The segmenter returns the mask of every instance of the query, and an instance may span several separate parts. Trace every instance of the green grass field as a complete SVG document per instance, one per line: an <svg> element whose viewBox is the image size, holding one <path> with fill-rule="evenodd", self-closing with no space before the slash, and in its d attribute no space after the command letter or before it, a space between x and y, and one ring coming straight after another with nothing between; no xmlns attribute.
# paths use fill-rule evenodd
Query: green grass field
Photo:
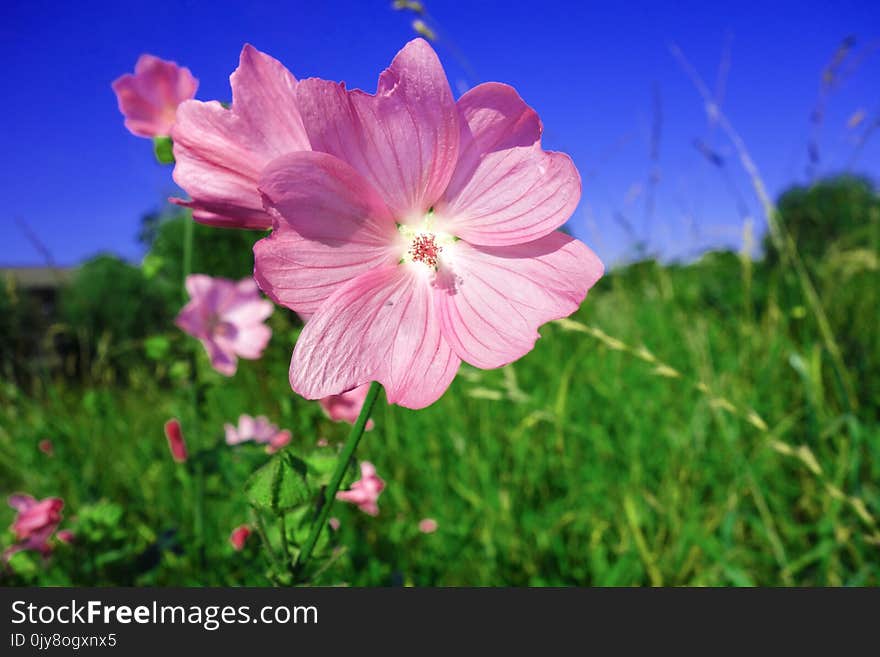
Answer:
<svg viewBox="0 0 880 657"><path fill-rule="evenodd" d="M723 254L710 254L691 266L661 266L649 261L612 272L600 282L571 321L545 325L535 350L513 365L491 372L465 367L439 403L418 412L377 403L376 428L364 437L357 458L372 461L387 483L376 519L340 502L332 510L342 527L319 545L322 561L313 583L355 585L880 585L880 426L877 389L876 269L819 279L818 287L846 359L848 371L838 372L788 271ZM190 388L184 362L142 360L121 375L103 372L99 363L77 384L51 373L36 377L27 385L3 384L0 405L0 492L64 497L66 522L78 535L73 545L58 545L48 561L31 552L16 555L0 577L12 584L270 585L271 561L255 534L243 552L234 552L227 539L233 527L252 520L244 490L248 475L269 457L256 446L233 449L223 445L222 425L242 413L263 414L294 433L289 450L307 460L328 461L349 427L325 420L317 404L295 397L287 383L287 364L296 329L280 309L270 321L276 332L263 360L243 363L232 380L212 374L200 355L200 390ZM203 511L199 514L199 476L171 461L162 430L164 420L179 416L191 451L217 446L205 455ZM438 520L439 530L422 535L416 525L424 516ZM865 303L840 311L841 289ZM172 351L191 339L169 328ZM278 557L280 533L272 522L267 530ZM43 437L54 441L51 458L36 448ZM2 508L0 524L12 523L13 510ZM198 417L193 413L192 394L198 396Z"/></svg>

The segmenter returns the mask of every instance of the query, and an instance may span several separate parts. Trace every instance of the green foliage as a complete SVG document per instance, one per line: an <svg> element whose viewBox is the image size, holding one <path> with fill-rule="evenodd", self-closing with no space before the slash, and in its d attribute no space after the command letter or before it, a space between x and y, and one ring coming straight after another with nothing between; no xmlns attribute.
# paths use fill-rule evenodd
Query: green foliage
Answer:
<svg viewBox="0 0 880 657"><path fill-rule="evenodd" d="M155 157L160 164L174 164L175 160L173 153L173 143L170 137L155 137L153 140Z"/></svg>
<svg viewBox="0 0 880 657"><path fill-rule="evenodd" d="M730 253L710 253L689 265L666 265L648 260L609 273L571 321L544 326L534 351L505 369L482 371L464 365L444 398L421 412L386 406L381 399L356 457L371 461L387 483L376 519L340 502L331 511L342 522L339 531L324 533L316 549L314 583L364 585L879 585L880 415L876 214L870 209L863 224L854 219L848 231L825 237L822 252L805 232L798 233L812 276L843 349L846 367L859 381L860 405L852 412L842 400L837 374L791 274L772 257L757 263ZM328 421L317 404L293 395L286 375L297 328L280 308L271 319L273 340L261 361L242 361L233 379L205 373L204 357L181 359L185 338L167 324L148 335L124 387L56 381L30 392L0 381L0 493L20 492L65 498L64 523L84 537L70 546L58 545L49 561L31 553L15 555L4 583L60 584L255 585L290 581L280 574L298 548L349 426ZM242 413L264 414L294 435L289 447L271 458L257 445L228 446L222 428ZM180 306L179 237L172 221L155 225L154 266L147 279ZM239 278L224 266L251 267L250 253L221 257L196 235L196 270ZM192 458L183 468L171 461L161 425L171 416L180 418ZM262 519L271 554L254 534L240 553L227 541L233 527ZM197 489L204 490L204 528L196 532ZM426 516L438 520L438 531L422 535L417 524ZM56 445L52 458L36 449L45 436ZM0 528L12 523L12 509L0 509ZM13 541L6 531L0 549ZM197 486L197 463L205 478Z"/></svg>
<svg viewBox="0 0 880 657"><path fill-rule="evenodd" d="M142 359L133 346L151 334L166 328L173 316L158 290L148 280L140 269L112 255L100 255L86 262L79 268L73 281L60 295L60 319L66 328L69 348L79 355L81 368L96 366L111 370L121 370Z"/></svg>
<svg viewBox="0 0 880 657"><path fill-rule="evenodd" d="M840 250L860 248L880 249L880 197L869 179L846 175L822 180L808 187L796 186L785 192L780 198L778 204L780 224L795 242L798 251L809 265L815 266L833 245ZM768 236L765 240L765 247L770 263L781 260Z"/></svg>
<svg viewBox="0 0 880 657"><path fill-rule="evenodd" d="M253 506L279 514L291 511L311 501L313 494L307 479L307 464L289 452L285 451L274 457L265 465L260 468L250 477L245 486L246 495Z"/></svg>

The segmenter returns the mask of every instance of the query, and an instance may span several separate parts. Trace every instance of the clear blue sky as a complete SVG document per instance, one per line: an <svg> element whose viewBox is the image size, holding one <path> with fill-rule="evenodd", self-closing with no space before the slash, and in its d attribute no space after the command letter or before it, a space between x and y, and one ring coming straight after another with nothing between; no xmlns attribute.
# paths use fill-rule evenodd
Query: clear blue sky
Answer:
<svg viewBox="0 0 880 657"><path fill-rule="evenodd" d="M544 120L546 147L571 153L584 179L583 201L569 225L611 264L632 252L633 238L623 226L622 216L636 236L667 257L684 256L709 246L740 245L744 212L757 217L756 231L764 231L752 193L723 134L709 129L698 94L668 51L667 43L675 40L714 89L724 44L729 43L730 64L722 107L742 134L774 195L788 184L805 181L810 114L818 99L821 72L844 37L854 34L857 46L843 68L856 64L854 71L831 93L818 137L821 173L843 170L852 154L854 140L880 112L880 6L876 0L823 2L546 2L426 0L427 8L440 32L437 48L455 90L493 79L513 84ZM135 240L140 217L176 192L168 168L154 164L149 143L124 130L109 83L132 68L140 52L149 52L187 65L200 80L199 99L229 99L228 79L246 41L282 60L297 77L319 76L374 91L378 73L413 34L410 15L392 10L387 0L283 2L245 1L57 2L6 0L0 9L0 54L3 97L0 265L39 264L42 259L15 222L23 219L61 264L71 264L104 250L135 260L143 256ZM856 169L880 179L880 133L863 148ZM692 145L697 137L727 159L728 181ZM657 162L650 158L655 88L659 93L662 118ZM853 130L847 127L848 118L861 109L869 117ZM653 213L648 210L648 182L656 165ZM747 202L738 208L737 194Z"/></svg>

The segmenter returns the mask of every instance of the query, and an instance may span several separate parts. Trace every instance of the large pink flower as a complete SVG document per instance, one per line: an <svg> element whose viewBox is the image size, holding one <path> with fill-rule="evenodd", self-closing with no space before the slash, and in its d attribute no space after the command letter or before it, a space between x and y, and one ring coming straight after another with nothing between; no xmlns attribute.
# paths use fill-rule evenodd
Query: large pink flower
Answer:
<svg viewBox="0 0 880 657"><path fill-rule="evenodd" d="M318 401L327 416L334 421L343 421L351 424L355 423L360 413L369 389L369 385L362 385L348 392L323 398ZM369 419L365 426L365 430L371 430L374 426L373 420Z"/></svg>
<svg viewBox="0 0 880 657"><path fill-rule="evenodd" d="M310 148L297 106L295 95L297 79L276 60L246 44L241 53L239 66L230 79L233 101L228 109L216 101L207 102L189 101L180 106L173 132L175 163L173 178L191 197L191 201L172 200L193 209L193 217L201 223L226 227L269 229L272 225L271 217L265 212L257 186L260 171L268 162L285 153Z"/></svg>
<svg viewBox="0 0 880 657"><path fill-rule="evenodd" d="M148 138L170 135L175 122L178 106L184 101L194 98L198 85L198 80L194 78L188 68L179 67L176 63L164 60L148 54L143 54L137 61L134 74L126 74L113 81L112 86L116 94L120 111L125 117L125 127L135 135Z"/></svg>
<svg viewBox="0 0 880 657"><path fill-rule="evenodd" d="M496 83L481 84L455 102L437 55L424 39L410 41L380 77L375 96L316 78L298 82L295 101L313 151L290 152L270 162L260 175L259 186L274 221L274 232L255 246L257 283L272 299L309 318L294 350L290 370L291 387L306 398L316 399L351 390L375 379L384 385L389 402L412 408L423 408L438 399L450 384L462 360L481 368L495 368L516 360L532 349L541 324L573 313L603 272L603 265L588 247L557 229L570 217L580 199L580 178L569 156L541 149L541 121L511 87Z"/></svg>
<svg viewBox="0 0 880 657"><path fill-rule="evenodd" d="M37 550L46 556L51 550L48 540L57 528L61 520L61 511L65 503L59 498L48 498L38 501L30 495L22 494L15 494L8 498L9 505L18 512L11 529L15 532L18 543L7 549L3 555L4 560L20 550Z"/></svg>
<svg viewBox="0 0 880 657"><path fill-rule="evenodd" d="M272 314L273 308L271 303L261 298L258 288L253 279L247 278L237 282L223 278L213 278L199 273L186 277L186 288L192 299L181 311L175 321L178 327L201 341L210 357L212 365L218 372L227 376L233 375L237 368L237 358L259 359L271 336L271 329L262 322Z"/></svg>
<svg viewBox="0 0 880 657"><path fill-rule="evenodd" d="M377 503L379 495L385 487L385 483L377 474L373 464L365 461L360 464L361 478L353 483L348 491L338 491L336 499L357 505L360 510L375 517L380 512Z"/></svg>

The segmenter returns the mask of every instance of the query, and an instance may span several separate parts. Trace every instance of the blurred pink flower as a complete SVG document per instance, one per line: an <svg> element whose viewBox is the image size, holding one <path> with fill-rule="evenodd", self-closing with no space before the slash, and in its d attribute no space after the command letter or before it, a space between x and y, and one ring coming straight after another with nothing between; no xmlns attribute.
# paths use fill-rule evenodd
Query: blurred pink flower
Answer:
<svg viewBox="0 0 880 657"><path fill-rule="evenodd" d="M178 463L182 463L186 462L188 455L186 444L182 432L180 423L175 417L165 422L164 427L165 434L173 460Z"/></svg>
<svg viewBox="0 0 880 657"><path fill-rule="evenodd" d="M52 441L48 439L41 439L38 444L38 449L43 453L48 456L53 456L54 452L54 447Z"/></svg>
<svg viewBox="0 0 880 657"><path fill-rule="evenodd" d="M178 107L184 101L194 97L198 86L198 80L193 77L189 69L180 67L174 62L163 60L148 54L143 54L137 61L134 74L125 74L115 80L112 85L117 97L120 112L125 116L125 125L128 130L137 136L150 138L170 135Z"/></svg>
<svg viewBox="0 0 880 657"><path fill-rule="evenodd" d="M65 529L66 530L61 530L56 533L56 538L60 541L68 544L74 541L75 537L72 531Z"/></svg>
<svg viewBox="0 0 880 657"><path fill-rule="evenodd" d="M376 475L376 470L372 463L364 461L360 463L361 479L354 482L351 486L350 490L337 492L336 499L357 505L360 510L372 516L376 516L379 512L377 501L380 494L385 487L385 482Z"/></svg>
<svg viewBox="0 0 880 657"><path fill-rule="evenodd" d="M437 530L438 526L437 521L432 518L424 518L419 522L418 527L420 532L428 534L433 533Z"/></svg>
<svg viewBox="0 0 880 657"><path fill-rule="evenodd" d="M312 150L292 149L268 163L258 177L266 210L273 216L273 232L255 245L255 279L271 299L309 318L295 346L289 372L292 389L311 400L347 392L374 380L384 384L388 402L419 409L436 401L450 385L462 360L482 369L496 368L519 359L533 348L541 324L573 314L603 272L603 264L587 246L557 229L569 218L579 202L582 182L569 156L542 150L540 120L511 87L496 83L480 84L455 101L437 55L425 40L409 42L380 76L375 96L318 78L299 81L295 88L296 110ZM252 110L263 109L274 87L259 82L249 91L256 98Z"/></svg>
<svg viewBox="0 0 880 657"><path fill-rule="evenodd" d="M30 495L22 494L14 494L8 498L8 505L18 512L11 529L15 532L18 543L8 548L3 554L3 559L6 560L15 553L24 550L36 550L47 556L51 551L51 547L47 541L55 531L61 520L61 511L65 503L59 498L48 498L38 501Z"/></svg>
<svg viewBox="0 0 880 657"><path fill-rule="evenodd" d="M281 63L246 44L241 53L239 67L231 76L232 104L228 109L216 101L207 102L189 101L180 106L173 132L175 164L173 179L192 197L191 201L171 200L192 209L194 220L210 225L267 230L272 227L272 219L265 210L257 186L260 170L274 158L292 151L309 149L309 143L297 106L296 94L297 80Z"/></svg>
<svg viewBox="0 0 880 657"><path fill-rule="evenodd" d="M328 523L332 531L338 531L341 525L341 523L339 519L335 517L331 517L328 519Z"/></svg>
<svg viewBox="0 0 880 657"><path fill-rule="evenodd" d="M213 368L225 376L232 376L237 368L237 358L259 359L271 336L271 329L263 323L274 311L270 302L261 298L256 284L250 277L237 282L223 278L214 278L200 274L193 274L186 278L186 287L191 299L180 312L175 321L176 325L184 331L200 340L208 353Z"/></svg>
<svg viewBox="0 0 880 657"><path fill-rule="evenodd" d="M238 527L232 531L229 540L235 550L240 551L243 549L246 542L252 531L248 525L245 524Z"/></svg>
<svg viewBox="0 0 880 657"><path fill-rule="evenodd" d="M321 398L319 402L327 416L334 421L343 421L352 424L357 420L369 389L369 384L365 384L345 393ZM374 420L368 419L365 429L370 431L374 426Z"/></svg>
<svg viewBox="0 0 880 657"><path fill-rule="evenodd" d="M265 444L269 453L274 453L289 443L291 439L290 431L280 430L278 426L272 423L264 416L253 417L245 414L239 416L238 427L227 422L224 426L227 445L234 445L249 441Z"/></svg>

